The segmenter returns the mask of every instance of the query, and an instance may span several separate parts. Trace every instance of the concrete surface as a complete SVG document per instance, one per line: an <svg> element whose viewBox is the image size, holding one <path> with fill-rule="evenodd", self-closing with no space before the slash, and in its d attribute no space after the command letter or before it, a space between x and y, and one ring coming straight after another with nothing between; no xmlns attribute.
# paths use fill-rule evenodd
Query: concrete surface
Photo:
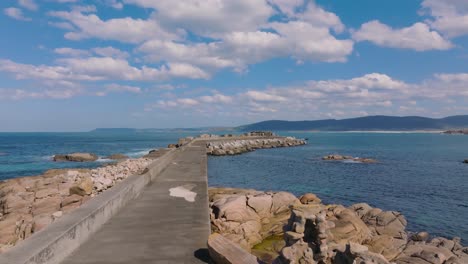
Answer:
<svg viewBox="0 0 468 264"><path fill-rule="evenodd" d="M169 166L146 187L138 198L129 202L123 209L114 216L82 246L61 263L68 264L123 264L136 263L140 264L153 263L206 263L208 258L206 246L210 230L207 187L207 160L205 142L199 141L179 149Z"/></svg>

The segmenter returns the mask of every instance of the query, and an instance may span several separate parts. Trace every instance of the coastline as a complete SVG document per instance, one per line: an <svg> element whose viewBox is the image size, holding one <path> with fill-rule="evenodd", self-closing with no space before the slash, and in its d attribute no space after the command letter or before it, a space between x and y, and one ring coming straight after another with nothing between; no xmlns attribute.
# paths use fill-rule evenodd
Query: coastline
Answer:
<svg viewBox="0 0 468 264"><path fill-rule="evenodd" d="M413 130L409 131L403 130L398 131L396 130L365 130L337 131L331 131L311 130L286 130L280 132L301 133L366 133L387 134L444 134L442 133L446 131L444 130Z"/></svg>

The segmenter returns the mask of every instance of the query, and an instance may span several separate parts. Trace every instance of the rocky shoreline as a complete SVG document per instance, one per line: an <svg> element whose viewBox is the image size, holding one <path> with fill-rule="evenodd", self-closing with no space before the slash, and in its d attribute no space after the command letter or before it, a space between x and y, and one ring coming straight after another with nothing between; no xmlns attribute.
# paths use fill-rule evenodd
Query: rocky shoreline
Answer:
<svg viewBox="0 0 468 264"><path fill-rule="evenodd" d="M206 144L207 150L208 155L216 156L237 155L253 151L257 149L264 149L275 148L288 147L299 146L307 144L306 140L297 139L293 137L277 137L273 138L253 139L239 139L231 140L211 141Z"/></svg>
<svg viewBox="0 0 468 264"><path fill-rule="evenodd" d="M347 207L340 205L323 205L319 198L311 193L298 198L288 192L262 192L253 190L222 188L209 188L212 232L221 235L231 242L239 245L245 251L241 254L252 254L262 262L279 264L288 263L327 263L341 264L364 263L387 264L391 263L402 264L461 264L468 263L468 247L463 247L459 238L448 239L440 237L431 237L427 232L413 233L406 231L407 222L404 216L397 212L378 209L363 203ZM241 263L234 260L224 263ZM217 251L216 256L224 253ZM210 252L217 249L211 247Z"/></svg>

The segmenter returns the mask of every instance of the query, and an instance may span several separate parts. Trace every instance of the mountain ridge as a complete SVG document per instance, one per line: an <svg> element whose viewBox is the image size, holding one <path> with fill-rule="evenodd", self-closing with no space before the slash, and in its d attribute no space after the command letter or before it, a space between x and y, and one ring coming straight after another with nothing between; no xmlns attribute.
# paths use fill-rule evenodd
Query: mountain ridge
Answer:
<svg viewBox="0 0 468 264"><path fill-rule="evenodd" d="M377 131L381 130L390 131L403 131L426 130L443 130L464 128L468 127L468 115L462 115L450 116L442 118L433 118L417 116L394 116L377 115L343 119L332 119L296 121L274 120L269 120L236 127L237 130L244 131L264 130L281 131L289 130L290 131L305 131L309 130L324 131Z"/></svg>

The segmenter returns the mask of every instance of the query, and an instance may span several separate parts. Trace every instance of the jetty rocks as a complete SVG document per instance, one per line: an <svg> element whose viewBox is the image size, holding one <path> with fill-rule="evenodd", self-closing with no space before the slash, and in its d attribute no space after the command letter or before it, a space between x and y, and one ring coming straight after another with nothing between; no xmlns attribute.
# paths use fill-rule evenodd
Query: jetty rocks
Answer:
<svg viewBox="0 0 468 264"><path fill-rule="evenodd" d="M456 135L468 135L468 129L460 129L458 130L450 130L443 132L443 134Z"/></svg>
<svg viewBox="0 0 468 264"><path fill-rule="evenodd" d="M307 144L305 140L297 139L293 137L276 137L274 138L252 139L237 139L227 140L211 141L206 144L207 150L207 154L214 156L236 155L244 153L253 151L257 149L266 149L271 148L290 147L303 145Z"/></svg>
<svg viewBox="0 0 468 264"><path fill-rule="evenodd" d="M94 154L90 153L74 153L70 154L60 155L56 155L53 157L53 161L59 161L78 162L92 162L98 160L98 156Z"/></svg>
<svg viewBox="0 0 468 264"><path fill-rule="evenodd" d="M57 219L80 206L93 197L110 188L131 175L141 174L153 160L144 158L125 160L115 164L93 169L76 169L50 170L39 176L16 178L0 182L0 253L4 252L16 244L42 229Z"/></svg>
<svg viewBox="0 0 468 264"><path fill-rule="evenodd" d="M333 161L350 161L362 163L377 163L377 160L369 158L360 158L351 156L347 156L335 154L331 155L328 155L323 157L322 160Z"/></svg>
<svg viewBox="0 0 468 264"><path fill-rule="evenodd" d="M364 203L357 204L347 207L340 205L323 205L319 198L312 194L306 194L298 199L293 194L285 192L263 192L252 190L221 188L209 188L211 230L239 246L243 252L236 254L257 256L259 262L280 264L287 263L302 263L349 264L353 263L400 264L459 264L468 263L468 247L463 247L459 238L450 239L439 237L431 238L427 232L413 233L406 231L407 221L403 215L394 211L384 211ZM216 255L222 254L218 245ZM222 239L216 238L218 244ZM238 263L234 261L222 263Z"/></svg>

